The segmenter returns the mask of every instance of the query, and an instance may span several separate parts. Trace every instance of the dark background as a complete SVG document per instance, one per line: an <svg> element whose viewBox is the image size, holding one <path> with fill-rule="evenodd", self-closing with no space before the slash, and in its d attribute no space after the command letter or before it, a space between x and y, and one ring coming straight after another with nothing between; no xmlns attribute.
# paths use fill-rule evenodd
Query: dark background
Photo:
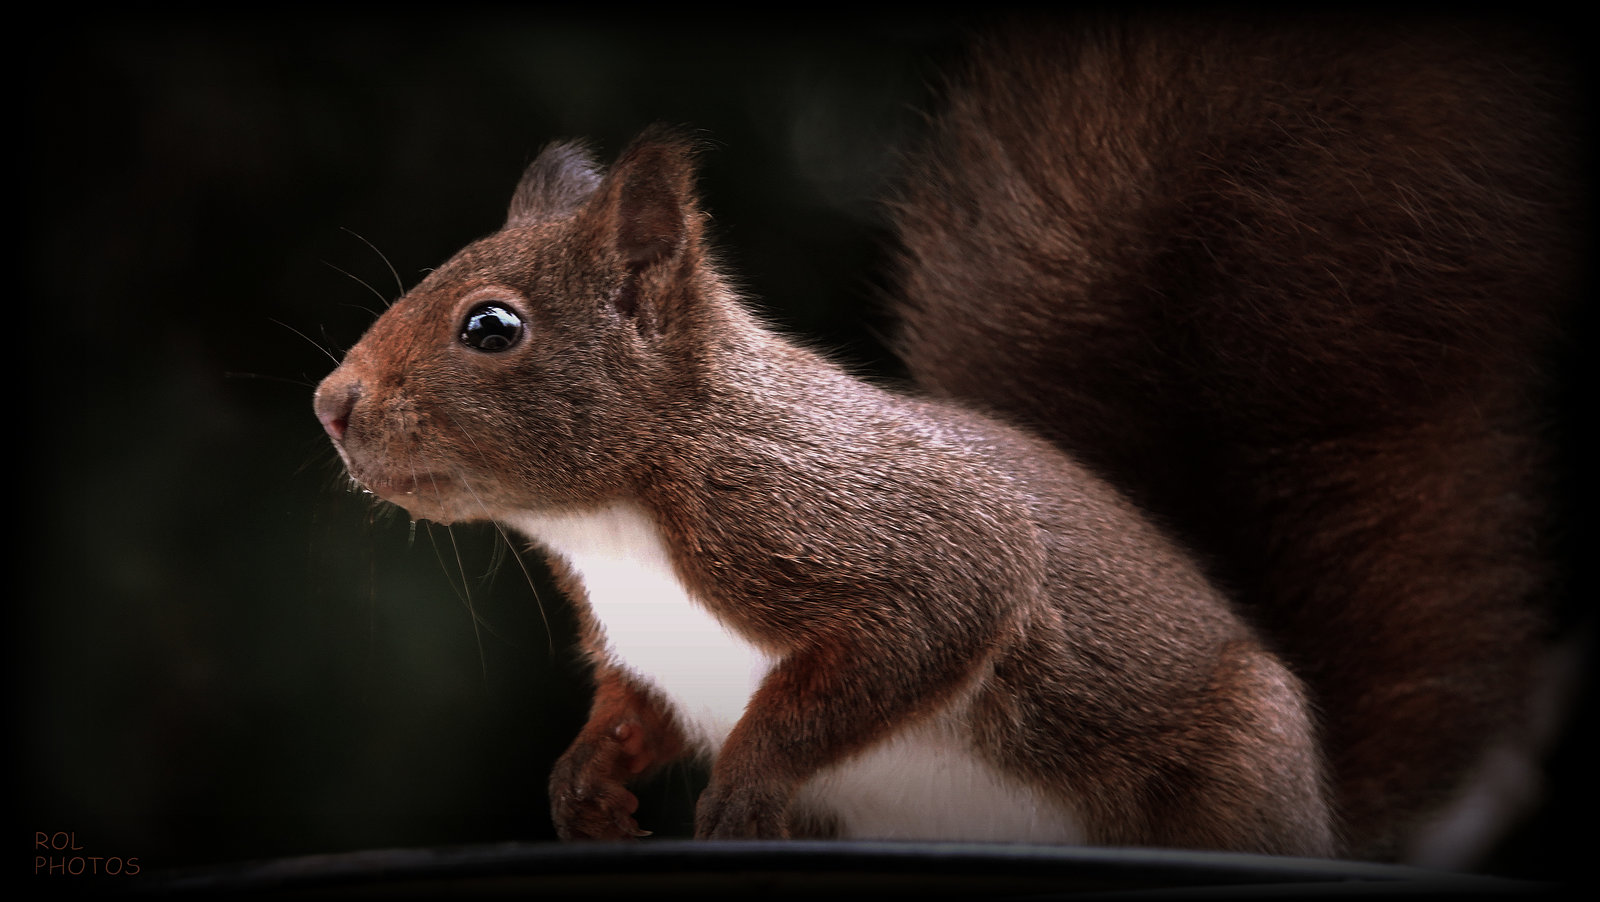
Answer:
<svg viewBox="0 0 1600 902"><path fill-rule="evenodd" d="M8 607L18 845L34 832L72 831L83 855L137 857L147 869L356 849L552 838L543 786L550 765L582 722L588 684L570 649L570 618L532 554L521 567L492 528L417 525L351 491L311 411L311 390L384 304L406 288L468 241L497 229L520 170L549 139L585 135L607 160L639 129L657 119L701 128L714 143L701 180L724 258L773 320L873 372L893 373L877 341L881 221L876 203L894 170L894 150L915 136L930 77L967 24L956 15L859 16L846 28L770 18L743 26L644 17L625 9L605 19L538 15L160 18L64 20L21 39L20 192L23 326L11 333L21 403L11 433L31 457L13 472L23 503L12 542L22 589ZM1547 874L1578 841L1551 816L1529 828L1495 864L1503 873ZM685 835L699 774L680 769L654 788L644 824L661 835ZM8 867L19 873L33 862L26 845Z"/></svg>

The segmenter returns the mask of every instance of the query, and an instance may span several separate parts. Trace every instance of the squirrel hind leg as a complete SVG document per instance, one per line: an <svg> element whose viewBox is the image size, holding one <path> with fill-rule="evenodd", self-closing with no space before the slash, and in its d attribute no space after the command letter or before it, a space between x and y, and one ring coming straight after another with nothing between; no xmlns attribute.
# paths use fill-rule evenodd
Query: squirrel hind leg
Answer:
<svg viewBox="0 0 1600 902"><path fill-rule="evenodd" d="M1330 857L1340 852L1321 754L1305 695L1288 669L1251 639L1222 645L1205 681L1152 696L1137 688L1086 693L1081 682L1047 672L1049 655L1018 655L997 664L997 687L976 699L973 722L983 751L997 766L1037 786L1079 812L1088 843ZM1029 749L1052 751L1044 757L1030 757Z"/></svg>
<svg viewBox="0 0 1600 902"><path fill-rule="evenodd" d="M1210 806L1223 819L1224 835L1244 840L1244 850L1311 857L1331 857L1340 853L1324 760L1304 687L1278 659L1252 642L1235 642L1227 648L1206 689L1207 698L1217 700L1222 750L1204 791L1216 797Z"/></svg>

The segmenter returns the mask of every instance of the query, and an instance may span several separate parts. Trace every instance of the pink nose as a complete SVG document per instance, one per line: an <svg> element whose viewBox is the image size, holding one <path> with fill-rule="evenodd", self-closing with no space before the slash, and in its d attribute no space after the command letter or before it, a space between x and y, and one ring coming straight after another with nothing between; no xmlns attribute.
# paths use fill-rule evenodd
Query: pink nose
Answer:
<svg viewBox="0 0 1600 902"><path fill-rule="evenodd" d="M321 383L315 394L314 403L317 417L330 437L337 442L342 440L347 428L350 415L361 393L359 382L340 379L337 371Z"/></svg>

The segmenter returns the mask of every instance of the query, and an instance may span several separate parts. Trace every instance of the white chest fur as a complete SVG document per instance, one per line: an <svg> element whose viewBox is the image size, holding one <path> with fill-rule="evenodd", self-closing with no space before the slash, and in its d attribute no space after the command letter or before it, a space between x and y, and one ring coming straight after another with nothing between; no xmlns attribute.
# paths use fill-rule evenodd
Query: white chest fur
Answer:
<svg viewBox="0 0 1600 902"><path fill-rule="evenodd" d="M719 623L676 577L660 532L643 511L632 505L620 504L599 511L556 515L526 515L509 524L564 559L584 583L593 615L604 628L607 652L614 663L632 671L641 681L655 686L672 702L691 738L714 753L742 714L749 699L770 668L771 661L755 647Z"/></svg>
<svg viewBox="0 0 1600 902"><path fill-rule="evenodd" d="M583 582L593 615L602 626L610 659L667 696L692 740L714 756L774 661L716 620L675 575L662 535L646 514L635 506L620 504L600 511L555 515L525 515L507 523L565 560ZM844 835L858 838L1080 843L1084 835L1071 815L1000 773L974 753L961 725L964 703L818 774L802 790L801 801L833 814Z"/></svg>

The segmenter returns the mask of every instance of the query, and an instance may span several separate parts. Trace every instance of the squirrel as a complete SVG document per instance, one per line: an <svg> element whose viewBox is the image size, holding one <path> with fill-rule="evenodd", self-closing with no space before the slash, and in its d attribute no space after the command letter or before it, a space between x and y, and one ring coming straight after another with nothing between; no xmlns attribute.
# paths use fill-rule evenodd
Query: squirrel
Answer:
<svg viewBox="0 0 1600 902"><path fill-rule="evenodd" d="M1501 75L1479 46L1329 31L1100 26L1026 30L979 45L891 204L898 231L899 349L916 383L908 390L875 385L762 324L719 269L694 187L697 144L675 128L648 128L603 170L581 142L551 143L525 170L501 230L466 247L386 311L315 391L315 411L355 482L420 519L499 522L539 546L576 611L596 687L590 717L550 776L552 818L564 840L642 836L630 784L689 754L711 762L694 827L699 838L852 837L1141 845L1299 855L1385 857L1516 717L1550 574L1535 539L1543 517L1539 436L1519 412L1537 385L1527 361L1570 290L1552 185L1561 171L1539 85Z"/></svg>
<svg viewBox="0 0 1600 902"><path fill-rule="evenodd" d="M356 482L419 517L443 523L491 519L545 548L566 594L579 602L582 641L597 678L592 714L550 779L554 821L562 838L618 839L638 834L631 779L686 754L709 755L712 772L696 807L696 836L712 838L819 836L1141 844L1327 856L1335 848L1312 717L1296 678L1265 648L1188 555L1104 483L1048 443L962 406L889 392L761 326L716 269L693 188L693 143L661 127L640 135L604 174L571 142L544 149L517 186L504 229L465 248L382 315L317 389L316 410Z"/></svg>

